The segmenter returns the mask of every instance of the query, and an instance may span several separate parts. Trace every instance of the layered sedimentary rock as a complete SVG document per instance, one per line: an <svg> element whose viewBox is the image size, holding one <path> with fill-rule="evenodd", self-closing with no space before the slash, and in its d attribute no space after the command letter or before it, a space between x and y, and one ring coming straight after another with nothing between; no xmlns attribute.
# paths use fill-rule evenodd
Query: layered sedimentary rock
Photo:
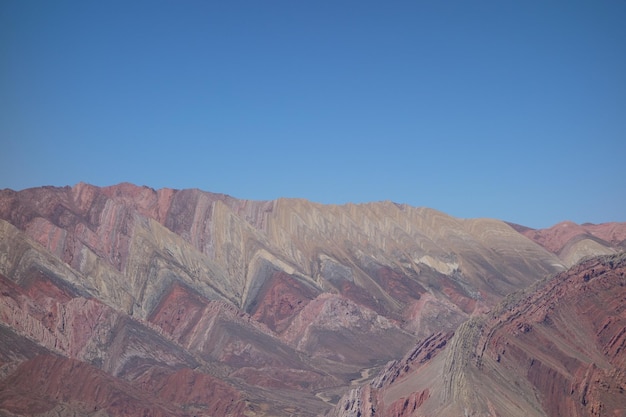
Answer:
<svg viewBox="0 0 626 417"><path fill-rule="evenodd" d="M523 234L558 256L566 266L572 266L584 257L612 254L626 250L626 225L622 223L588 224L579 225L566 220L546 229L534 229L512 224L511 225Z"/></svg>
<svg viewBox="0 0 626 417"><path fill-rule="evenodd" d="M460 220L433 210L385 202L358 205L326 206L302 200L248 201L197 190L158 190L126 184L102 188L82 183L72 187L0 191L0 361L0 410L9 415L269 415L314 415L328 411L350 389L372 379L387 361L400 359L418 343L433 340L433 333L446 342L463 322L493 307L505 296L564 268L564 260L506 223L488 219ZM410 404L424 404L432 391L411 394ZM51 372L62 377L49 379ZM32 395L25 387L32 383Z"/></svg>
<svg viewBox="0 0 626 417"><path fill-rule="evenodd" d="M588 259L568 270L519 292L509 295L489 313L473 317L458 328L454 335L438 334L426 339L402 359L391 363L371 382L348 392L328 415L336 417L355 416L502 416L616 416L626 414L626 256L622 254Z"/></svg>

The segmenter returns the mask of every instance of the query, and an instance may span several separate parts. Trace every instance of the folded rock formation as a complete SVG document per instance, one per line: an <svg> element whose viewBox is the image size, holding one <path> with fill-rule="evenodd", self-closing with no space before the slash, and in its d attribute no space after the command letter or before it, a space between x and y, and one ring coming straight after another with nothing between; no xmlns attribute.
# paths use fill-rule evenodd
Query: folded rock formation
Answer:
<svg viewBox="0 0 626 417"><path fill-rule="evenodd" d="M626 254L589 258L568 270L508 296L488 313L471 318L459 327L454 334L436 334L422 342L401 360L393 361L371 382L349 391L327 415L334 417L385 415L397 417L414 416L528 416L555 417L622 416L626 411Z"/></svg>
<svg viewBox="0 0 626 417"><path fill-rule="evenodd" d="M321 205L302 200L248 201L197 190L158 190L126 184L101 188L82 183L73 187L0 190L0 412L6 415L79 416L157 415L180 416L311 416L331 412L358 388L386 378L376 375L391 361L405 360L423 367L449 357L448 351L463 330L506 297L566 268L581 256L619 252L624 246L624 224L581 226L584 238L533 230L490 219L461 220L434 210L385 202L342 206ZM437 387L406 393L407 403L384 402L397 410L425 407ZM607 365L594 362L598 370L589 370L595 379ZM450 388L440 391L450 396L462 394ZM587 388L588 401L598 398ZM534 406L545 410L539 398Z"/></svg>

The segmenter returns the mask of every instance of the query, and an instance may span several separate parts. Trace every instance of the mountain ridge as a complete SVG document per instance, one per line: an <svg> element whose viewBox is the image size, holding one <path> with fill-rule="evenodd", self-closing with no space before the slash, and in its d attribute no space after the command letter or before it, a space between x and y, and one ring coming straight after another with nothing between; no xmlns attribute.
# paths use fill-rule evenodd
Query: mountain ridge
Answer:
<svg viewBox="0 0 626 417"><path fill-rule="evenodd" d="M85 398L104 415L120 415L114 405L120 384L137 390L133 400L123 397L131 409L166 393L177 398L175 407L153 412L174 415L229 413L236 415L314 415L326 412L357 382L371 380L388 361L397 359L434 334L451 335L464 321L488 311L512 291L523 289L546 276L564 270L571 257L615 253L623 242L595 240L596 245L579 245L564 258L501 221L489 219L457 219L435 210L386 202L329 206L300 199L249 201L198 190L155 190L126 183L102 188L82 183L69 187L44 187L19 191L0 190L0 272L4 290L0 303L0 319L10 344L4 347L0 376L19 379L32 361L53 370L76 366L99 377L112 387L109 399ZM81 415L93 415L60 387L40 386L44 414L63 409ZM215 380L223 384L224 398L233 400L230 407L211 410L215 400L190 388L179 392L170 385ZM0 408L17 414L15 398L8 392L0 400ZM50 355L62 358L51 362Z"/></svg>

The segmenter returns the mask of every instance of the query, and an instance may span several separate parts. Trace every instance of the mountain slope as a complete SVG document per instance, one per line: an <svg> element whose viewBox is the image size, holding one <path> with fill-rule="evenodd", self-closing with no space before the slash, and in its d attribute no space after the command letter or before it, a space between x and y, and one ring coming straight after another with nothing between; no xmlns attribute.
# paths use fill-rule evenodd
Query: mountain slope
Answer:
<svg viewBox="0 0 626 417"><path fill-rule="evenodd" d="M459 416L503 415L510 416L610 416L625 415L626 408L626 256L621 254L589 259L554 277L508 297L488 314L474 317L459 327L454 335L437 335L423 342L401 360L390 363L384 371L369 384L349 392L329 416Z"/></svg>
<svg viewBox="0 0 626 417"><path fill-rule="evenodd" d="M385 202L358 205L326 206L301 200L247 201L196 190L158 190L126 184L103 188L81 183L73 187L0 190L0 316L3 333L0 408L15 415L33 414L116 415L145 409L154 415L315 415L327 411L351 386L370 380L387 361L401 357L419 341L429 339L433 333L450 334L469 318L491 308L505 296L565 267L559 257L502 222L488 219L458 220L437 211ZM105 391L79 391L66 381L80 385L83 378L96 381ZM49 383L44 376L52 372L67 376ZM33 398L22 388L33 384Z"/></svg>

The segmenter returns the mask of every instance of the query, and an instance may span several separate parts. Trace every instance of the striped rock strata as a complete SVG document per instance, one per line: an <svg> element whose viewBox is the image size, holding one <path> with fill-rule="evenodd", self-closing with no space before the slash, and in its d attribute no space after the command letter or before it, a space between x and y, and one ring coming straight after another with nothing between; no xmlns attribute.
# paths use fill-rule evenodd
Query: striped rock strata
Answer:
<svg viewBox="0 0 626 417"><path fill-rule="evenodd" d="M157 190L126 184L102 188L80 183L73 187L0 191L0 329L3 333L0 355L0 408L6 415L249 415L315 415L329 410L352 385L371 379L387 361L400 358L417 343L435 333L448 334L469 318L492 307L505 296L565 267L562 259L500 220L460 220L433 210L385 202L358 205L326 206L301 200L247 201L197 190ZM49 380L50 373L64 377Z"/></svg>
<svg viewBox="0 0 626 417"><path fill-rule="evenodd" d="M567 416L582 417L619 416L626 412L626 254L591 258L551 278L508 296L489 313L473 317L458 328L454 334L436 334L422 342L402 359L392 362L371 382L347 393L327 416L337 417L382 415L395 417L442 416L521 416L554 417Z"/></svg>

